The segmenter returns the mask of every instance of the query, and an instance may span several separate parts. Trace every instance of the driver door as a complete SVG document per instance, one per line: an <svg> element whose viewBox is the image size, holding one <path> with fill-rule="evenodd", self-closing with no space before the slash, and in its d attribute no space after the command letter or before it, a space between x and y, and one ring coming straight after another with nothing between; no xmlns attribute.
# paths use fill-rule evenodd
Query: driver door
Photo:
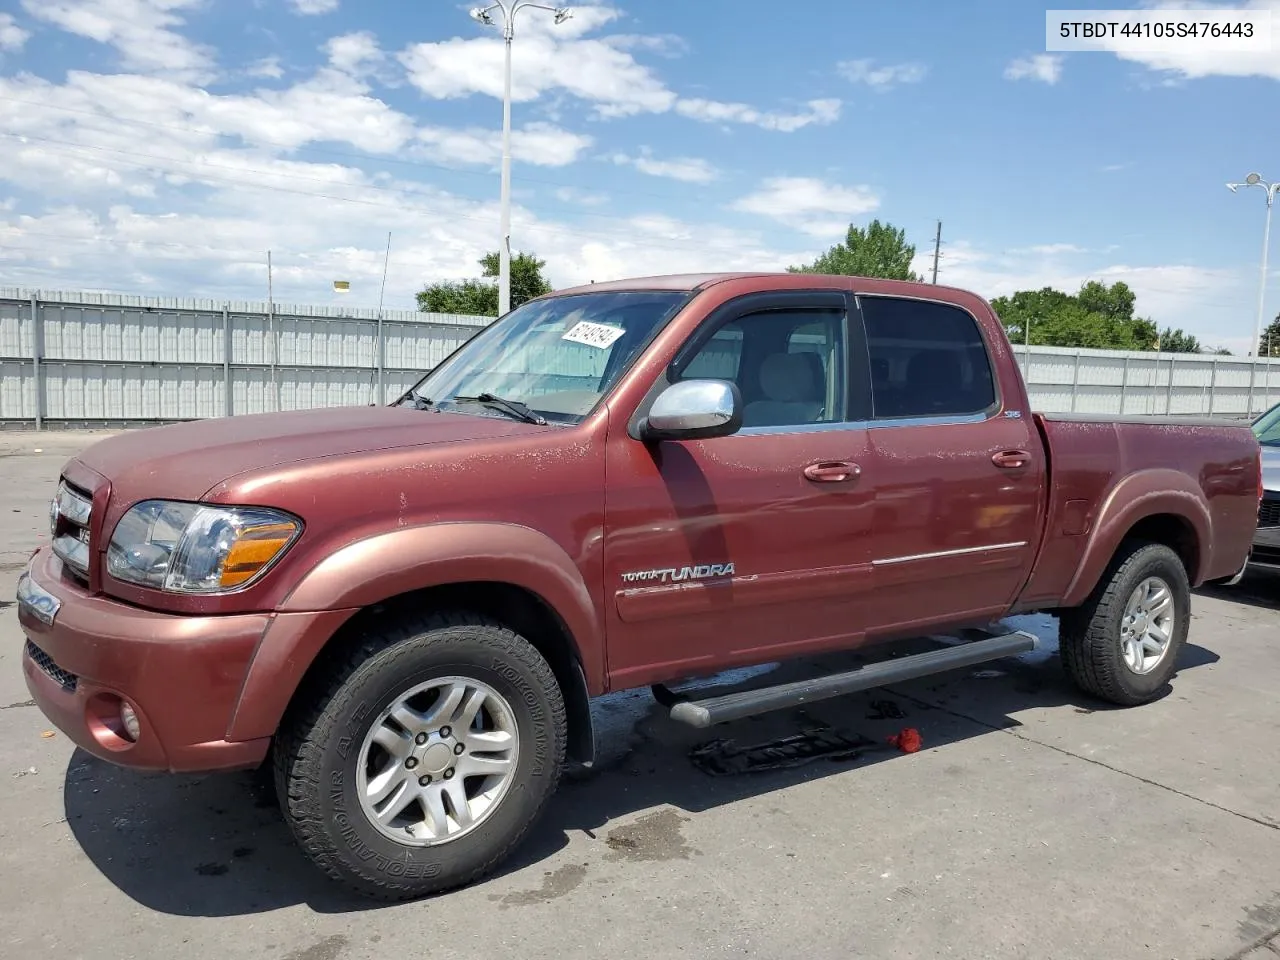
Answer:
<svg viewBox="0 0 1280 960"><path fill-rule="evenodd" d="M863 423L870 397L860 325L850 325L847 296L837 291L796 291L744 297L715 312L679 354L668 373L668 381L713 378L734 381L743 397L744 426L731 436L702 440L645 442L630 437L624 417L612 420L606 449L605 614L611 684L616 687L634 686L761 660L847 645L860 636L860 611L871 576L869 549L873 495L858 471L868 452L868 432ZM863 358L850 375L849 355Z"/></svg>

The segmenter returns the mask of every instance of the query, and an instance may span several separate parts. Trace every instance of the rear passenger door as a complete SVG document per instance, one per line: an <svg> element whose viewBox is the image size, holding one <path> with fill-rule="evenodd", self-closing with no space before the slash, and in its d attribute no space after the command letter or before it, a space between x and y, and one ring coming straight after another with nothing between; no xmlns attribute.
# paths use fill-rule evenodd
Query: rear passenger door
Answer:
<svg viewBox="0 0 1280 960"><path fill-rule="evenodd" d="M867 476L875 487L871 549L873 577L867 612L869 634L895 633L956 620L982 621L1003 611L1021 587L1033 557L1040 521L1039 510L1045 466L1034 424L1000 392L980 325L969 311L948 302L864 294L857 298L866 337L872 393Z"/></svg>

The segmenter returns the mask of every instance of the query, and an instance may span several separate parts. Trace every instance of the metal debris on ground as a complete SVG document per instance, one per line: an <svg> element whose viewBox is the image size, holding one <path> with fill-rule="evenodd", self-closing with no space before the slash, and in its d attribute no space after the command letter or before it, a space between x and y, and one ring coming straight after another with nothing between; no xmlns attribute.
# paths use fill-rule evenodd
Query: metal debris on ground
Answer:
<svg viewBox="0 0 1280 960"><path fill-rule="evenodd" d="M720 776L794 768L818 760L838 761L855 759L869 750L884 749L882 745L856 734L844 734L829 728L808 728L799 733L747 746L740 746L730 739L718 739L698 745L688 755L695 766L707 775Z"/></svg>

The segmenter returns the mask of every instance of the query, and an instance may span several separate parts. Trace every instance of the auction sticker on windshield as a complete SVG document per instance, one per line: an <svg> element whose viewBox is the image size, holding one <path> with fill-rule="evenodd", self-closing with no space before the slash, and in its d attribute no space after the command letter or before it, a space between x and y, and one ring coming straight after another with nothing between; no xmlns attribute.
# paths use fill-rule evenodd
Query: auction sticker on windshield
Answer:
<svg viewBox="0 0 1280 960"><path fill-rule="evenodd" d="M563 340L603 349L610 347L625 331L618 327L586 321L580 321L561 336Z"/></svg>

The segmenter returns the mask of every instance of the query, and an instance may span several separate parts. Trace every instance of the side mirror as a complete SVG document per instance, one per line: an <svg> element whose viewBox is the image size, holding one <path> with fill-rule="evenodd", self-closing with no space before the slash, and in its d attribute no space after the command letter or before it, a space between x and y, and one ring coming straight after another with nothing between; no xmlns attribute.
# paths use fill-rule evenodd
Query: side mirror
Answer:
<svg viewBox="0 0 1280 960"><path fill-rule="evenodd" d="M717 438L735 433L742 427L743 405L741 395L735 383L718 380L690 380L675 383L669 386L655 399L641 432L645 440L688 440Z"/></svg>

